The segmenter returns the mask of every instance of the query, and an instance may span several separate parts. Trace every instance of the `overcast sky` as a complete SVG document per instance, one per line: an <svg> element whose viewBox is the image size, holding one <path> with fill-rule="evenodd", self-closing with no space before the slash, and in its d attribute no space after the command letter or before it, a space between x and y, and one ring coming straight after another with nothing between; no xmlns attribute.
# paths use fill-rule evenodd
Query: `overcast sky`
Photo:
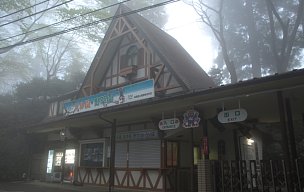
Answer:
<svg viewBox="0 0 304 192"><path fill-rule="evenodd" d="M213 38L208 35L203 28L203 27L207 28L199 21L199 17L195 11L192 7L180 1L177 2L173 3L165 6L168 14L169 14L169 18L168 22L165 27L165 31L175 38L200 65L206 72L211 68L213 60L216 55L215 48L211 46L215 44L212 41Z"/></svg>

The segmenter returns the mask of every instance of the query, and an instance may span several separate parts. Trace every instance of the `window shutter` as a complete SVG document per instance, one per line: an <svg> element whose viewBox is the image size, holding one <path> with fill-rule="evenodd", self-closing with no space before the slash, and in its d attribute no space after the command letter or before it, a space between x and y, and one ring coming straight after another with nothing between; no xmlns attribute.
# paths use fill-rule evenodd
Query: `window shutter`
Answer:
<svg viewBox="0 0 304 192"><path fill-rule="evenodd" d="M147 140L145 141L134 141L129 143L129 167L132 168L160 168L160 157L161 144L160 140Z"/></svg>
<svg viewBox="0 0 304 192"><path fill-rule="evenodd" d="M115 153L115 167L124 168L128 167L127 166L127 147L128 143L126 142L118 142L117 144L116 142Z"/></svg>

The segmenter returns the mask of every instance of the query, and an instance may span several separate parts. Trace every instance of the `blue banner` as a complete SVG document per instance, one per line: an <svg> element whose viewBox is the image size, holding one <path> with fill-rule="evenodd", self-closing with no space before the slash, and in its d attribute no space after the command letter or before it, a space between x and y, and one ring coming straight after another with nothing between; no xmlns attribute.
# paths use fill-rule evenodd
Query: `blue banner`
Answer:
<svg viewBox="0 0 304 192"><path fill-rule="evenodd" d="M110 90L106 91L93 95L64 103L64 115L70 115L88 111L119 105L124 103L128 103L145 99L155 97L154 86L154 80L147 80L141 82Z"/></svg>

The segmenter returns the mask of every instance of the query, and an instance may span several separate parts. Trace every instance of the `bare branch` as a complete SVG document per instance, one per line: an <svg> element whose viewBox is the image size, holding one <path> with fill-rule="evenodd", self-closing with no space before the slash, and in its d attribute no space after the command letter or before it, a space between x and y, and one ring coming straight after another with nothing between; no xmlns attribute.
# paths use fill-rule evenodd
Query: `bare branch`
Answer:
<svg viewBox="0 0 304 192"><path fill-rule="evenodd" d="M272 11L271 6L269 3L269 0L266 0L267 9L269 18L269 22L271 34L271 43L270 41L271 48L273 51L274 57L277 63L279 63L279 58L276 48L276 37L274 23L273 15Z"/></svg>
<svg viewBox="0 0 304 192"><path fill-rule="evenodd" d="M289 56L291 55L291 53L295 40L298 29L301 23L301 21L304 22L304 0L299 0L299 4L297 12L297 17L295 23L295 24L291 33L288 43L287 47L287 51L286 55ZM304 26L302 23L302 28L304 28Z"/></svg>

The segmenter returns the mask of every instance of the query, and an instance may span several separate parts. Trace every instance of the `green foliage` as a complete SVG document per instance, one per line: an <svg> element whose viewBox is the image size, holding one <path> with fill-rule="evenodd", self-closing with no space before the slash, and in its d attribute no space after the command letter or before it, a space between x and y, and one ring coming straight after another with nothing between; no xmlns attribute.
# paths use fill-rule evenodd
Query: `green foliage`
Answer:
<svg viewBox="0 0 304 192"><path fill-rule="evenodd" d="M22 178L22 174L27 172L28 166L28 145L26 137L26 135L22 133L21 134L19 130L13 129L8 130L6 129L0 129L0 138L1 136L0 145L0 181L8 181L19 180Z"/></svg>
<svg viewBox="0 0 304 192"><path fill-rule="evenodd" d="M30 81L31 82L25 83L19 83L16 87L15 97L17 102L29 100L31 101L34 100L42 100L46 97L52 97L67 93L68 92L76 89L76 83L71 81L67 81L59 79L52 79L48 81L42 78L35 78Z"/></svg>
<svg viewBox="0 0 304 192"><path fill-rule="evenodd" d="M59 9L58 13L61 19L63 20L71 18L88 13L88 12L94 12L84 16L69 21L69 26L78 26L100 20L112 17L115 13L117 6L113 6L110 5L116 4L122 1L114 0L96 0L88 4L75 7L67 7ZM110 21L106 22L102 22L97 24L93 26L84 28L78 31L84 37L94 42L101 42L102 39L109 25ZM160 27L163 27L167 21L167 15L164 7L160 7L142 12L140 14L145 17L153 23ZM138 9L158 3L163 2L162 0L134 0L126 3L127 6L134 10ZM108 9L103 9L102 8L110 6ZM102 10L95 12L96 9L102 9ZM90 6L93 4L95 6Z"/></svg>
<svg viewBox="0 0 304 192"><path fill-rule="evenodd" d="M77 83L58 79L53 79L49 81L41 78L36 78L26 83L19 83L16 88L14 95L0 95L0 150L0 181L6 181L17 180L21 178L23 172L27 172L28 165L29 151L28 146L30 141L26 132L25 127L36 123L42 120L47 114L49 104L46 99L46 96L51 97L60 95L75 89ZM77 78L73 79L76 81Z"/></svg>
<svg viewBox="0 0 304 192"><path fill-rule="evenodd" d="M224 82L224 79L223 70L214 66L209 70L209 72L208 73L211 78L212 78L214 83L219 86L220 85Z"/></svg>

